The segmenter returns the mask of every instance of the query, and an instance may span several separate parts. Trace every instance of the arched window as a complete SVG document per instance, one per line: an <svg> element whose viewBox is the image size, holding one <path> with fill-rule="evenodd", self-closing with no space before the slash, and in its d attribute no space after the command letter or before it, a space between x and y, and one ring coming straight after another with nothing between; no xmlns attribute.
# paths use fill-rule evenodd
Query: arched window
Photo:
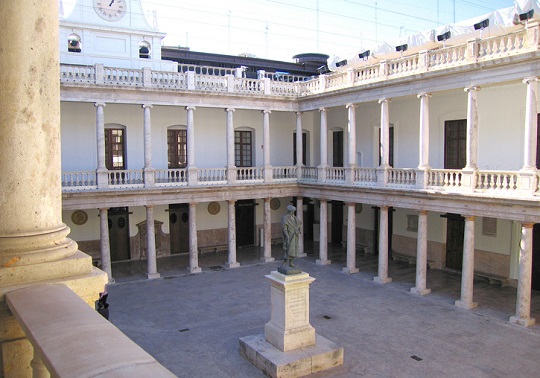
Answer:
<svg viewBox="0 0 540 378"><path fill-rule="evenodd" d="M68 36L68 51L71 52L75 52L80 53L81 51L81 40L80 36L74 33Z"/></svg>
<svg viewBox="0 0 540 378"><path fill-rule="evenodd" d="M139 58L148 59L151 57L150 44L146 41L142 41L139 45Z"/></svg>

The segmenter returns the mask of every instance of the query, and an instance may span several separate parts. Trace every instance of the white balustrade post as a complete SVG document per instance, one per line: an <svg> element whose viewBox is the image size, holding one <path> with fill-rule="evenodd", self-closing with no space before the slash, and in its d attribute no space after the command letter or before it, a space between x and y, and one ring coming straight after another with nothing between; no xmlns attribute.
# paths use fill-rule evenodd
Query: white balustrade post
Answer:
<svg viewBox="0 0 540 378"><path fill-rule="evenodd" d="M327 203L327 199L320 199L320 222L319 255L319 259L316 260L316 264L321 265L327 265L332 263L328 258L328 244L327 240L328 234Z"/></svg>
<svg viewBox="0 0 540 378"><path fill-rule="evenodd" d="M270 198L264 198L264 214L263 218L264 236L264 248L263 255L260 261L267 262L271 262L275 260L272 256L271 235L272 232L271 227L272 226L271 217Z"/></svg>
<svg viewBox="0 0 540 378"><path fill-rule="evenodd" d="M305 253L304 248L304 218L303 201L303 197L297 197L296 207L297 207L296 215L299 221L302 226L302 231L299 237L298 242L298 257L303 257L307 256L307 253Z"/></svg>
<svg viewBox="0 0 540 378"><path fill-rule="evenodd" d="M236 230L235 207L235 200L229 200L228 203L228 257L227 268L235 268L241 265L235 260L237 259L236 252Z"/></svg>
<svg viewBox="0 0 540 378"><path fill-rule="evenodd" d="M159 278L160 275L157 271L157 257L156 253L155 232L154 207L150 205L146 205L146 236L147 258L147 275L148 279L152 279Z"/></svg>
<svg viewBox="0 0 540 378"><path fill-rule="evenodd" d="M235 146L234 135L234 129L233 114L236 109L230 108L225 109L227 113L226 132L227 160L227 182L230 184L236 183L235 151L234 150Z"/></svg>
<svg viewBox="0 0 540 378"><path fill-rule="evenodd" d="M424 92L417 95L420 100L420 111L419 134L419 164L417 170L417 179L416 186L419 188L425 188L427 184L428 172L430 168L429 163L430 124L429 123L429 99L432 94Z"/></svg>
<svg viewBox="0 0 540 378"><path fill-rule="evenodd" d="M427 278L427 254L428 250L427 241L427 228L428 224L427 215L427 211L421 210L418 215L418 223L417 246L416 271L416 286L410 289L411 292L416 294L423 295L429 294L432 290L426 288Z"/></svg>
<svg viewBox="0 0 540 378"><path fill-rule="evenodd" d="M347 266L341 270L345 273L351 274L359 272L359 270L356 266L356 212L355 214L356 204L354 203L347 203L348 216L347 219L348 224L347 225Z"/></svg>
<svg viewBox="0 0 540 378"><path fill-rule="evenodd" d="M273 177L272 176L272 168L270 158L270 150L271 152L270 143L270 116L271 110L263 110L263 142L264 164L264 182L272 182Z"/></svg>
<svg viewBox="0 0 540 378"><path fill-rule="evenodd" d="M533 228L534 224L530 223L523 223L522 227L520 247L519 272L516 303L516 315L511 317L509 321L512 323L525 327L535 324L535 319L530 317L531 301L532 262L533 248Z"/></svg>
<svg viewBox="0 0 540 378"><path fill-rule="evenodd" d="M112 276L112 271L110 249L109 233L108 218L108 208L99 208L100 226L100 243L101 265L100 269L107 273L109 283L114 283L114 280Z"/></svg>
<svg viewBox="0 0 540 378"><path fill-rule="evenodd" d="M461 299L455 301L455 305L461 308L470 309L477 307L477 303L473 301L474 271L474 257L475 239L474 235L475 225L475 216L465 216L465 226L464 237L463 256L461 290Z"/></svg>
<svg viewBox="0 0 540 378"><path fill-rule="evenodd" d="M189 186L197 185L198 181L198 174L197 169L195 165L195 148L194 113L195 107L191 106L186 106L187 116L187 160L188 182Z"/></svg>
<svg viewBox="0 0 540 378"><path fill-rule="evenodd" d="M327 108L319 108L321 120L320 121L320 164L318 168L319 174L319 182L324 182L326 179L326 170L328 167L328 158L327 131L328 133L327 126Z"/></svg>
<svg viewBox="0 0 540 378"><path fill-rule="evenodd" d="M144 182L146 187L150 187L154 186L155 180L155 171L152 167L152 150L151 127L151 110L153 106L150 104L144 104L142 106L144 113L144 169L143 167L144 175Z"/></svg>
<svg viewBox="0 0 540 378"><path fill-rule="evenodd" d="M98 188L108 188L108 171L106 167L105 160L105 138L104 115L104 107L107 105L104 103L95 103L96 111L96 133L97 155L97 182Z"/></svg>
<svg viewBox="0 0 540 378"><path fill-rule="evenodd" d="M199 267L198 260L198 245L197 234L196 207L196 203L189 203L189 269L190 273L199 273L203 270Z"/></svg>
<svg viewBox="0 0 540 378"><path fill-rule="evenodd" d="M378 276L374 277L374 281L383 284L393 281L388 275L388 260L389 254L388 248L389 244L388 241L389 237L388 228L388 213L389 209L388 206L380 206L379 229L379 237Z"/></svg>
<svg viewBox="0 0 540 378"><path fill-rule="evenodd" d="M302 112L296 112L296 156L297 176L297 180L301 180L302 176L303 158L303 142L302 119Z"/></svg>

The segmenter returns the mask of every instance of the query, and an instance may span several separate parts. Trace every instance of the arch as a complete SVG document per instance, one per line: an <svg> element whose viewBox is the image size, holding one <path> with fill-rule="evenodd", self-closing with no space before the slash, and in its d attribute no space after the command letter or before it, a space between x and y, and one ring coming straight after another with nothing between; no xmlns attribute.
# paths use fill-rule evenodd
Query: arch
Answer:
<svg viewBox="0 0 540 378"><path fill-rule="evenodd" d="M77 34L76 33L72 33L68 36L67 40L68 44L68 52L72 52L79 53L82 51L81 37Z"/></svg>

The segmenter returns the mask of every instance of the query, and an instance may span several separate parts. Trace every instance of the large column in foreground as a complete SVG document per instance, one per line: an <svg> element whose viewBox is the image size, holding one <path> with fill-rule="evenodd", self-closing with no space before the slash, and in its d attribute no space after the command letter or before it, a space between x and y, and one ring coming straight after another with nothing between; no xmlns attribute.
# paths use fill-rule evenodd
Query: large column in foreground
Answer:
<svg viewBox="0 0 540 378"><path fill-rule="evenodd" d="M332 263L328 258L327 225L328 220L327 219L327 199L320 199L320 225L319 248L319 259L316 260L316 264L321 265L328 265Z"/></svg>
<svg viewBox="0 0 540 378"><path fill-rule="evenodd" d="M355 214L356 204L354 203L347 203L348 215L347 220L348 224L347 227L347 265L341 270L345 273L351 274L359 272L359 270L356 266L356 212Z"/></svg>
<svg viewBox="0 0 540 378"><path fill-rule="evenodd" d="M388 277L388 244L389 233L388 226L388 206L381 206L380 209L379 232L379 247L378 270L378 276L374 277L374 281L380 283L384 284L392 281L392 279Z"/></svg>
<svg viewBox="0 0 540 378"><path fill-rule="evenodd" d="M461 299L454 302L456 306L466 309L472 309L477 307L477 303L473 301L474 271L474 257L475 239L474 235L475 225L475 216L465 216L464 244L463 249L462 279L461 284Z"/></svg>

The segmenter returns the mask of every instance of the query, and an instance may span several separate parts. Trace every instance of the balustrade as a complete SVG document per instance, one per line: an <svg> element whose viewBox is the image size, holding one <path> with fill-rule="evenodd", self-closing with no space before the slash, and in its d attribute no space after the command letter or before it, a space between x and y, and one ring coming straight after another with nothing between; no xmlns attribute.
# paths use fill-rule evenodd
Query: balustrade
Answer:
<svg viewBox="0 0 540 378"><path fill-rule="evenodd" d="M375 168L358 168L358 167L353 169L353 182L356 184L369 184L376 183L377 181L377 169Z"/></svg>
<svg viewBox="0 0 540 378"><path fill-rule="evenodd" d="M330 167L326 169L326 179L329 181L344 181L345 179L345 168L339 167Z"/></svg>
<svg viewBox="0 0 540 378"><path fill-rule="evenodd" d="M259 167L238 167L237 170L237 180L240 181L262 181L264 177L263 174L263 168Z"/></svg>
<svg viewBox="0 0 540 378"><path fill-rule="evenodd" d="M199 184L203 185L218 184L227 184L226 168L199 168L198 171L198 180Z"/></svg>
<svg viewBox="0 0 540 378"><path fill-rule="evenodd" d="M143 186L144 183L143 178L143 170L114 170L108 172L109 178L109 185L126 186L126 185L133 186Z"/></svg>
<svg viewBox="0 0 540 378"><path fill-rule="evenodd" d="M519 175L515 172L489 171L479 171L478 174L477 185L476 189L483 190L513 191L518 190L518 179Z"/></svg>
<svg viewBox="0 0 540 378"><path fill-rule="evenodd" d="M295 166L290 166L288 167L273 167L273 178L274 180L285 181L296 181L297 179L297 167Z"/></svg>
<svg viewBox="0 0 540 378"><path fill-rule="evenodd" d="M62 186L63 190L68 190L74 188L80 189L89 188L97 188L96 171L87 171L85 172L66 172L62 173Z"/></svg>
<svg viewBox="0 0 540 378"><path fill-rule="evenodd" d="M407 185L416 185L416 171L413 169L406 169L388 168L388 184Z"/></svg>
<svg viewBox="0 0 540 378"><path fill-rule="evenodd" d="M168 169L166 170L155 170L155 181L156 185L161 186L168 184L172 184L173 185L178 183L182 183L187 184L187 169Z"/></svg>

